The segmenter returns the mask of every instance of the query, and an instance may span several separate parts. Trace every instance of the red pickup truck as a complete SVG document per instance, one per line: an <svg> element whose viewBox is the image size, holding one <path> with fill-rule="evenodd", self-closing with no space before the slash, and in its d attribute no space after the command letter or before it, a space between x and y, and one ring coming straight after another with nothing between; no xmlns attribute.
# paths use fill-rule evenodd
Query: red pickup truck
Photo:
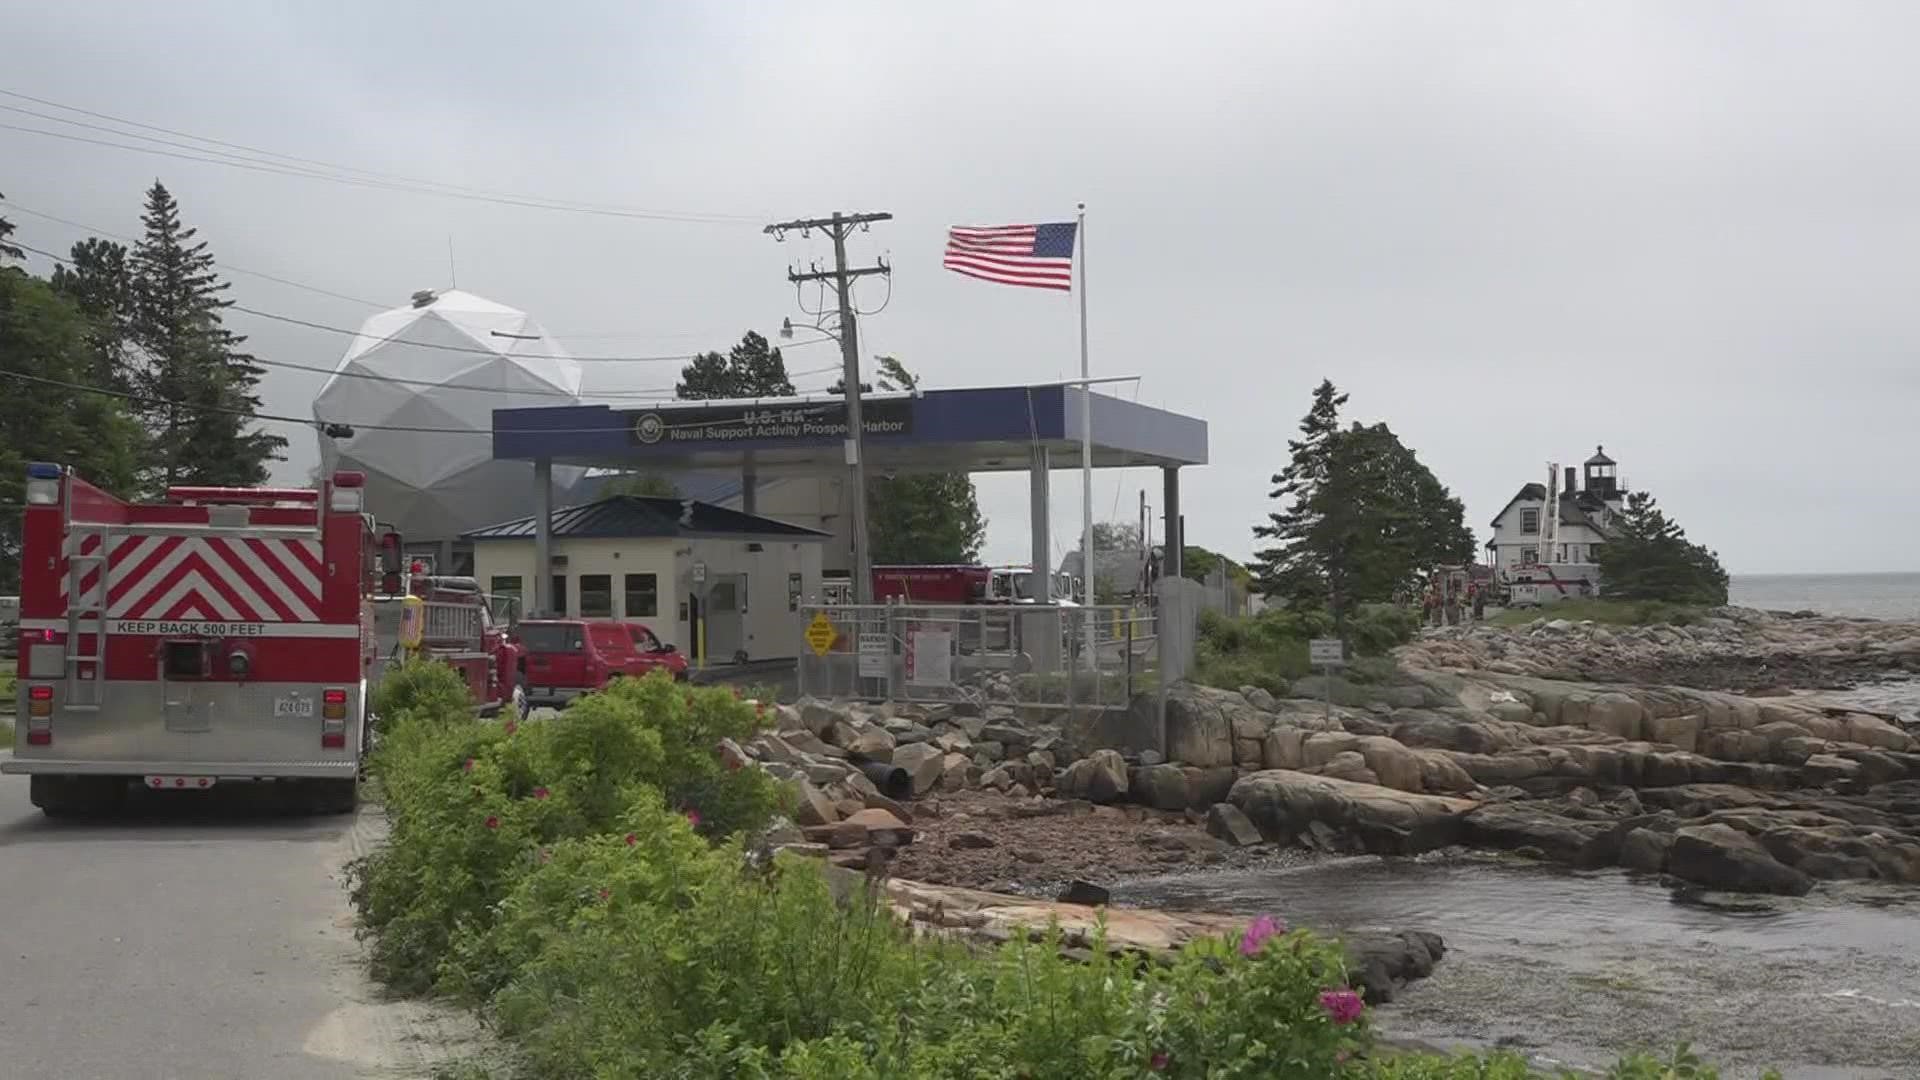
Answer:
<svg viewBox="0 0 1920 1080"><path fill-rule="evenodd" d="M523 684L531 704L562 704L579 695L601 689L613 678L642 676L656 669L668 670L676 680L686 679L687 660L673 645L663 644L645 625L611 620L567 619L529 619L520 621L515 632L522 655Z"/></svg>

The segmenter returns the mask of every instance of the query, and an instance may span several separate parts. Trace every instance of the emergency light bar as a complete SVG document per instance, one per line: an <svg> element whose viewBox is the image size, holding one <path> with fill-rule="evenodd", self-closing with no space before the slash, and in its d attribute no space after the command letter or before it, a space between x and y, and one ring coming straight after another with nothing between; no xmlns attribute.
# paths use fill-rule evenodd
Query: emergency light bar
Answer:
<svg viewBox="0 0 1920 1080"><path fill-rule="evenodd" d="M337 512L364 512L364 499L365 473L351 471L340 471L333 474L329 506L330 510Z"/></svg>
<svg viewBox="0 0 1920 1080"><path fill-rule="evenodd" d="M58 465L46 463L32 463L27 466L26 501L29 506L50 506L59 504L60 492L59 483L62 471Z"/></svg>

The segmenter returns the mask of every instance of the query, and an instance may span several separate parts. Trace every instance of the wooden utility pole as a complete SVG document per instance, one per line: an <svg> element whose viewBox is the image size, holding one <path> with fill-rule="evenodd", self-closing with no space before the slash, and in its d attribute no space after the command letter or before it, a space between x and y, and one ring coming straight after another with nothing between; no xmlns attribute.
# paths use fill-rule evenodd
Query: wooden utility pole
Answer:
<svg viewBox="0 0 1920 1080"><path fill-rule="evenodd" d="M890 274L891 268L884 260L873 266L851 268L847 265L846 239L853 230L869 228L872 222L892 220L889 212L848 213L834 212L830 217L802 219L770 224L763 231L781 240L789 230L806 234L816 228L830 235L834 246L834 267L829 270L814 266L805 272L789 269L788 279L797 285L816 281L831 284L837 293L839 325L838 340L841 345L847 421L847 437L844 444L850 494L851 522L852 596L859 605L873 602L868 530L858 343L851 284L862 276Z"/></svg>

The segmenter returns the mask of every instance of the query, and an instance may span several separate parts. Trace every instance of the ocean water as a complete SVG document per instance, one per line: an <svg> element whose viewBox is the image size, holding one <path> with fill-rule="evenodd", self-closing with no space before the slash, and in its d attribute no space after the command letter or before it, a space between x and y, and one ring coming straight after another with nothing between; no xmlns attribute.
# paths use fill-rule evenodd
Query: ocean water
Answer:
<svg viewBox="0 0 1920 1080"><path fill-rule="evenodd" d="M1809 610L1828 615L1920 621L1920 573L1864 573L1850 574L1732 575L1729 600L1732 605L1764 609L1794 611Z"/></svg>
<svg viewBox="0 0 1920 1080"><path fill-rule="evenodd" d="M1863 883L1829 884L1799 899L1742 898L1741 910L1715 910L1677 903L1657 881L1613 870L1583 874L1496 859L1423 857L1416 859L1358 858L1283 869L1193 874L1117 883L1113 902L1245 914L1271 913L1322 931L1426 929L1441 934L1449 951L1433 974L1375 1016L1386 1033L1454 1045L1511 1047L1550 1061L1596 1070L1634 1048L1666 1050L1683 1039L1743 1080L1770 1064L1795 1080L1911 1080L1920 1075L1920 890Z"/></svg>

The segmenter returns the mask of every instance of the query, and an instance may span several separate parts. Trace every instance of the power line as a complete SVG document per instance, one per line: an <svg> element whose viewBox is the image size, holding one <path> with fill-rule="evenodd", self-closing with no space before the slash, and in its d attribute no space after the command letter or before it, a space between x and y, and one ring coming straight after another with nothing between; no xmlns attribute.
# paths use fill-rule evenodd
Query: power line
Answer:
<svg viewBox="0 0 1920 1080"><path fill-rule="evenodd" d="M414 324L409 323L390 335L373 339L367 351L382 344L395 343L417 348L462 354L530 360L571 361L585 363L670 363L691 361L704 354L700 353L635 356L577 356L569 354L551 354L504 352L483 348L404 340L400 336ZM282 323L358 338L372 337L359 330L320 323L228 302L222 305L223 310L231 310ZM69 266L73 265L72 260L39 247L17 243L20 248ZM820 344L833 339L825 337L811 341L791 343L787 349ZM493 331L496 336L509 338L513 336Z"/></svg>
<svg viewBox="0 0 1920 1080"><path fill-rule="evenodd" d="M672 388L648 388L637 390L610 390L573 394L559 390L544 390L458 385L432 380L401 377L253 357L251 362L264 366L342 377L405 385L471 392L503 394L519 396L549 396L576 400L587 397L674 401L678 398L652 396L672 393ZM842 365L835 364L788 373L789 380L839 371ZM36 247L20 244L21 249L71 265L71 261Z"/></svg>
<svg viewBox="0 0 1920 1080"><path fill-rule="evenodd" d="M384 310L394 306L341 293L304 283L224 262L217 261L213 264L230 272L239 273L322 295L359 304L378 310ZM28 215L129 244L139 244L139 239L64 218L31 208L9 199L0 198L0 203Z"/></svg>
<svg viewBox="0 0 1920 1080"><path fill-rule="evenodd" d="M446 189L450 193L552 204L550 208L583 211L606 211L631 215L648 214L665 219L752 223L759 221L755 216L671 211L642 211L632 207L504 192L361 168L287 154L138 121L0 88L1 95L126 126L162 133L294 164L407 184ZM10 110L62 123L93 128L125 137L146 138L128 133L8 106ZM214 153L202 147L188 147L199 152Z"/></svg>
<svg viewBox="0 0 1920 1080"><path fill-rule="evenodd" d="M692 361L703 353L638 356L576 356L565 354L502 353L487 349L423 342L401 340L397 335L405 331L404 327L396 335L375 339L375 345L395 342L413 347L441 351L488 356L508 356L515 359L573 361L585 363L659 363ZM229 304L228 309L272 320L313 329L356 337L367 337L362 331L323 324L268 312L237 304ZM795 343L788 347L799 347L820 344L831 338L824 338L812 341Z"/></svg>
<svg viewBox="0 0 1920 1080"><path fill-rule="evenodd" d="M285 154L136 121L1 89L0 94L123 125L178 136L204 145L181 143L9 106L3 108L46 121L159 144L155 146L141 146L16 125L0 124L2 129L125 150L261 172L320 180L350 186L407 192L552 211L632 219L734 225L757 223L758 218L744 215L651 210L488 190L369 170ZM256 156L247 157L212 148L224 147Z"/></svg>
<svg viewBox="0 0 1920 1080"><path fill-rule="evenodd" d="M345 427L355 431L382 431L419 434L443 434L493 437L502 434L527 434L536 435L622 433L630 431L630 426L580 428L477 429L358 423L346 421L310 418L208 405L196 405L161 397L111 389L0 369L0 377L41 385L196 412L233 416L258 422L288 423L312 428ZM816 415L845 411L843 405L833 404L804 407L795 411ZM699 429L708 426L706 422L661 425L663 430ZM697 406L698 401L688 401L686 405Z"/></svg>

